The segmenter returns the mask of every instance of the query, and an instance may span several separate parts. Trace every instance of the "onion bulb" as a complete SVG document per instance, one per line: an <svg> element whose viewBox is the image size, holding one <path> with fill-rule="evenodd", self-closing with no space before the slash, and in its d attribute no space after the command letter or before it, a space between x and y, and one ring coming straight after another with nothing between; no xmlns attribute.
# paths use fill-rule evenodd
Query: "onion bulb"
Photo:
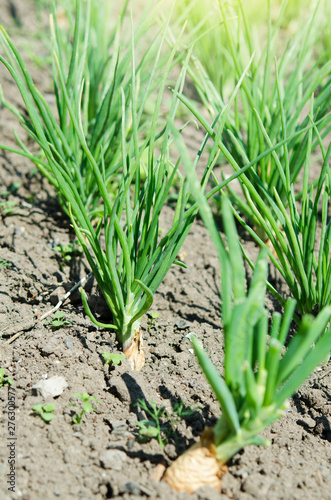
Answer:
<svg viewBox="0 0 331 500"><path fill-rule="evenodd" d="M140 371L144 365L145 361L145 357L143 347L143 340L141 331L139 328L136 332L133 338L132 338L130 346L126 349L123 352L129 361L132 369L138 371Z"/></svg>
<svg viewBox="0 0 331 500"><path fill-rule="evenodd" d="M210 486L220 492L221 490L221 477L227 468L217 460L215 447L213 443L213 429L207 428L202 435L199 442L196 443L174 461L164 474L163 480L167 482L171 488L177 491L184 491L192 493L203 486Z"/></svg>

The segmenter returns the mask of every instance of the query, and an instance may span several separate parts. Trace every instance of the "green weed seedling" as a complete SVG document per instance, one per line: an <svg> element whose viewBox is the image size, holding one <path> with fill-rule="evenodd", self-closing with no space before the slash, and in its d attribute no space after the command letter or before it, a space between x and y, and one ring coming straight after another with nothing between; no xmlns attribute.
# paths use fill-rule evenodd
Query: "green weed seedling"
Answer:
<svg viewBox="0 0 331 500"><path fill-rule="evenodd" d="M0 202L0 209L3 214L4 215L8 215L14 212L14 208L17 204L17 202L12 200L5 200L7 201Z"/></svg>
<svg viewBox="0 0 331 500"><path fill-rule="evenodd" d="M3 267L3 268L8 266L10 264L4 260L0 258L0 268Z"/></svg>
<svg viewBox="0 0 331 500"><path fill-rule="evenodd" d="M13 381L7 376L5 376L5 370L4 368L0 368L0 387L4 386L5 384L9 385L13 385Z"/></svg>
<svg viewBox="0 0 331 500"><path fill-rule="evenodd" d="M83 253L83 250L81 246L77 246L78 241L75 241L75 242L64 245L58 245L54 247L53 248L54 251L60 252L62 260L61 268L63 265L67 264L71 261L73 256L75 256L79 255Z"/></svg>
<svg viewBox="0 0 331 500"><path fill-rule="evenodd" d="M173 416L175 420L179 421L179 420L194 414L198 409L202 408L200 405L193 409L185 406L182 400L175 402L172 407L173 411Z"/></svg>
<svg viewBox="0 0 331 500"><path fill-rule="evenodd" d="M170 412L162 405L159 409L155 402L146 402L146 400L138 399L136 405L139 408L147 413L152 418L139 421L136 423L139 429L139 435L143 438L149 439L156 438L162 448L168 443L170 436L174 436L175 440L177 440L176 431L176 424L186 417L195 413L197 409L193 409L186 407L182 401L175 402L172 407L172 412Z"/></svg>
<svg viewBox="0 0 331 500"><path fill-rule="evenodd" d="M5 197L10 196L8 195L15 193L20 187L21 185L18 181L17 183L10 184L12 185L5 191L1 191L0 194L1 197Z"/></svg>
<svg viewBox="0 0 331 500"><path fill-rule="evenodd" d="M12 200L5 199L5 201L1 201L0 204L0 211L4 214L2 215L7 215L13 212L14 208L17 204L17 202ZM6 198L17 191L21 185L20 183L13 183L6 191L2 191L1 190L0 195L2 198Z"/></svg>
<svg viewBox="0 0 331 500"><path fill-rule="evenodd" d="M55 408L55 404L38 404L31 409L43 419L45 423L49 423L52 420L54 416L53 412Z"/></svg>
<svg viewBox="0 0 331 500"><path fill-rule="evenodd" d="M170 433L169 428L165 425L161 425L161 419L166 418L166 410L164 406L158 408L155 402L151 402L147 405L146 401L142 399L138 399L136 405L140 409L145 411L151 418L152 420L145 419L137 422L136 423L139 429L139 435L143 438L151 439L156 437L162 449L166 445Z"/></svg>
<svg viewBox="0 0 331 500"><path fill-rule="evenodd" d="M52 320L51 318L48 322L51 326L53 328L58 328L62 326L68 325L72 323L71 321L65 319L65 314L66 313L58 311L60 312L55 313Z"/></svg>
<svg viewBox="0 0 331 500"><path fill-rule="evenodd" d="M148 332L150 332L151 328L152 328L159 325L158 324L156 321L156 320L160 315L160 313L154 312L149 312L148 315Z"/></svg>
<svg viewBox="0 0 331 500"><path fill-rule="evenodd" d="M80 425L85 414L87 414L94 411L94 412L98 411L93 407L93 402L100 402L99 400L92 396L90 396L86 393L76 393L75 392L74 397L78 399L79 405L75 403L71 405L76 407L81 406L81 411L78 413L76 412L72 419L72 423Z"/></svg>
<svg viewBox="0 0 331 500"><path fill-rule="evenodd" d="M115 366L120 364L122 360L123 360L127 357L123 354L121 353L112 353L108 351L103 351L102 353L103 359L104 357L105 364L113 365Z"/></svg>

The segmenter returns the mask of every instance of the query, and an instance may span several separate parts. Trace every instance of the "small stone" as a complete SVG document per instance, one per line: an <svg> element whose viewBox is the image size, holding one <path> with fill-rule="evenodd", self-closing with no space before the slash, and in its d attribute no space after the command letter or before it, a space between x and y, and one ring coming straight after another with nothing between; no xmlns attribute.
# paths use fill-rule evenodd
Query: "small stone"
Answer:
<svg viewBox="0 0 331 500"><path fill-rule="evenodd" d="M123 451L115 449L109 449L102 452L99 457L101 465L106 469L110 469L120 471L122 468L123 464L127 459L127 455Z"/></svg>
<svg viewBox="0 0 331 500"><path fill-rule="evenodd" d="M130 493L128 494L135 495L139 495L143 494L147 496L151 496L152 492L151 491L135 482L134 481L126 483L122 488L121 487L120 494Z"/></svg>
<svg viewBox="0 0 331 500"><path fill-rule="evenodd" d="M129 451L131 451L134 447L135 443L135 439L132 438L128 439L128 440L126 444Z"/></svg>
<svg viewBox="0 0 331 500"><path fill-rule="evenodd" d="M15 362L19 361L19 359L20 359L18 354L16 353L14 353L13 358L14 363Z"/></svg>
<svg viewBox="0 0 331 500"><path fill-rule="evenodd" d="M111 393L115 395L118 399L124 403L130 403L131 401L131 396L127 386L121 376L112 376L110 380L109 388Z"/></svg>
<svg viewBox="0 0 331 500"><path fill-rule="evenodd" d="M108 424L110 428L110 432L117 435L121 436L125 435L128 429L128 427L126 423L122 421L113 421L106 418L103 420Z"/></svg>
<svg viewBox="0 0 331 500"><path fill-rule="evenodd" d="M189 327L191 325L188 322L181 318L175 323L175 327L179 330L183 330Z"/></svg>
<svg viewBox="0 0 331 500"><path fill-rule="evenodd" d="M64 340L64 342L66 346L68 349L72 349L73 348L73 344L71 339L70 337L66 337Z"/></svg>
<svg viewBox="0 0 331 500"><path fill-rule="evenodd" d="M82 425L80 424L76 424L72 425L72 428L75 433L83 434L84 431ZM71 423L72 421L71 415L70 418L69 422Z"/></svg>
<svg viewBox="0 0 331 500"><path fill-rule="evenodd" d="M164 448L164 451L166 455L167 455L169 459L174 460L177 456L176 448L175 445L171 444L167 444Z"/></svg>
<svg viewBox="0 0 331 500"><path fill-rule="evenodd" d="M106 485L105 484L101 484L103 485L100 485L99 490L100 494L105 497L106 497L107 493L108 493L108 489Z"/></svg>
<svg viewBox="0 0 331 500"><path fill-rule="evenodd" d="M64 377L56 375L46 380L41 380L36 383L32 388L32 395L36 396L40 394L42 395L44 399L57 397L62 394L64 390L68 387L68 385Z"/></svg>
<svg viewBox="0 0 331 500"><path fill-rule="evenodd" d="M24 233L25 232L25 228L23 227L16 227L14 231L14 235L17 236Z"/></svg>

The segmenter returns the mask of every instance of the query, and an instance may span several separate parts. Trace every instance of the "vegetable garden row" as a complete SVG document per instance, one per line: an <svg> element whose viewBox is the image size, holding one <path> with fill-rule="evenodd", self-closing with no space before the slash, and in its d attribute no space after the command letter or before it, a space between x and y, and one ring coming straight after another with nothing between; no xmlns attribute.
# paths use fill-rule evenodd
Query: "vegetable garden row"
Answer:
<svg viewBox="0 0 331 500"><path fill-rule="evenodd" d="M321 41L321 18L327 24L323 2L318 2L289 39L286 30L289 0L280 3L276 19L269 0L267 12L267 33L249 19L249 11L240 0L235 6L215 1L213 17L199 12L199 2L183 2L165 16L162 3L145 10L138 23L131 15L126 2L115 26L110 30L111 1L59 2L49 7L54 91L56 106L52 106L35 85L23 57L3 26L0 35L1 50L0 60L13 78L24 102L24 111L6 100L6 87L1 90L1 101L39 148L30 147L16 135L17 148L3 144L0 148L28 158L55 188L61 208L68 218L109 309L110 323L99 322L82 287L80 291L86 314L98 328L115 330L118 342L134 370L144 370L144 344L140 320L152 307L153 297L172 265L187 267L177 256L199 213L217 250L221 272L221 319L225 350L224 370L220 375L197 336L190 334L192 345L202 370L217 399L222 413L214 428L205 428L198 442L170 465L163 478L175 490L191 492L206 484L220 490L224 464L248 444L268 444L259 434L286 411L288 400L319 364L328 362L331 349L330 183L331 71L327 33ZM185 143L183 131L193 120L206 134L193 159ZM251 260L237 234L240 224L261 249L256 263ZM276 269L289 288L289 299L268 281L270 267ZM171 224L165 233L160 230L160 215L172 199L176 201ZM269 311L265 306L266 293L273 294L283 312ZM220 209L224 234L220 234L213 213ZM186 93L188 79L194 86L198 100L194 100ZM213 73L208 62L210 49L218 70ZM320 164L318 175L312 179L311 162ZM246 279L245 261L253 270L249 284ZM222 174L225 163L233 169L231 177ZM218 34L222 47L207 44ZM173 85L169 83L174 72L179 75ZM240 193L232 185L239 181Z"/></svg>

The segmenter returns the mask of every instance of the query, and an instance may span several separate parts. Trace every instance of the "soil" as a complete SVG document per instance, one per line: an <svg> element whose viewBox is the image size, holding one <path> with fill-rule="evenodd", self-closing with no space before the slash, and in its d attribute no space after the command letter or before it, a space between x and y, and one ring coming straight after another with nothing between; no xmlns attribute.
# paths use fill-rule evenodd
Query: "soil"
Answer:
<svg viewBox="0 0 331 500"><path fill-rule="evenodd" d="M183 247L181 257L188 266L187 270L173 266L156 294L152 310L160 315L153 321L147 318L143 321L146 363L141 372L133 372L126 361L111 369L104 362L101 354L104 350L119 352L114 333L93 326L86 316L77 293L60 308L69 323L55 329L47 320L35 323L36 319L49 310L88 270L83 258L77 255L66 265L53 247L76 240L68 221L60 209L53 190L26 159L2 151L0 159L0 193L17 183L21 186L10 195L1 199L17 202L10 214L1 211L0 234L0 259L9 265L0 267L0 366L14 383L13 389L6 385L0 388L0 498L32 500L51 499L137 499L144 498L208 500L227 499L246 500L255 499L331 500L331 365L327 364L318 368L290 402L290 407L286 415L262 433L272 443L268 448L250 446L233 458L223 479L221 494L210 488L203 488L191 495L172 491L167 484L156 479L161 464L166 466L197 439L203 428L214 424L221 413L192 352L187 334L193 331L199 336L216 366L222 370L223 347L220 323L219 268L215 250L201 221L196 221ZM32 2L21 0L1 0L1 22L16 33L15 40L24 49L24 39L38 28ZM162 421L169 432L168 441L163 448L155 438L142 441L137 422L149 416L136 405L140 398L165 408L172 421L172 429L167 418ZM54 375L64 376L67 386L58 397L45 399L32 387L39 381L49 379ZM72 417L79 404L73 394L86 392L94 397L96 411L85 415L81 425L72 425ZM12 129L20 130L16 121L6 109L0 109L0 142L15 146ZM16 89L4 68L0 65L0 78L7 99L14 103L21 102ZM32 411L32 406L45 402L55 404L54 419L48 425ZM14 441L16 456L16 490L13 494L8 488L10 445ZM31 66L36 83L42 91L51 92L51 87L43 68ZM10 437L7 412L9 399L15 397L15 441ZM92 280L86 287L94 306L102 317L102 301ZM181 401L191 412L175 420L173 408ZM9 344L7 334L19 325L27 328L15 341ZM190 142L193 149L202 139L192 128ZM244 242L253 257L258 249L248 240ZM160 223L166 225L172 209L168 207ZM15 27L13 13L22 24L19 30ZM284 284L278 283L284 296L288 293ZM31 38L31 44L38 44L39 53L43 49L40 43ZM268 296L267 306L274 308L274 301Z"/></svg>

